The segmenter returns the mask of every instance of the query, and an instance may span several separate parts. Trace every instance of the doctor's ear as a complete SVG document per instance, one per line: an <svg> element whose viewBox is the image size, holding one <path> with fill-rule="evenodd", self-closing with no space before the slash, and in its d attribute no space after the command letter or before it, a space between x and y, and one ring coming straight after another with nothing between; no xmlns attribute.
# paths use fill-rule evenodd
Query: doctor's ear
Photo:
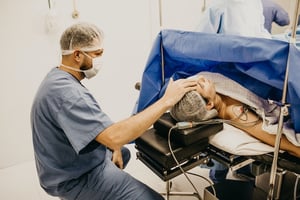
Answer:
<svg viewBox="0 0 300 200"><path fill-rule="evenodd" d="M79 62L81 57L81 52L77 50L76 49L73 53L73 56L76 61Z"/></svg>

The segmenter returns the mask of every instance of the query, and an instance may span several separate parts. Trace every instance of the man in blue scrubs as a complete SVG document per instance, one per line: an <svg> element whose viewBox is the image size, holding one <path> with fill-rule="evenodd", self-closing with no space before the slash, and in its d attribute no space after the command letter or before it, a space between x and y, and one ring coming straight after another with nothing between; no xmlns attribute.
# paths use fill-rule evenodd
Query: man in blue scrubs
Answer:
<svg viewBox="0 0 300 200"><path fill-rule="evenodd" d="M60 43L62 52L62 60L61 65L50 70L39 87L32 106L31 115L31 124L36 165L41 187L49 194L65 200L99 200L103 199L112 200L131 200L135 199L152 200L162 200L163 197L141 182L137 180L122 170L130 159L130 151L122 146L132 141L141 135L164 113L183 97L186 92L196 89L196 82L191 80L171 80L163 97L143 111L119 122L113 122L101 108L94 97L80 81L85 78L91 78L95 76L101 67L101 57L103 53L103 34L96 26L86 23L79 23L71 26L65 30L61 37Z"/></svg>

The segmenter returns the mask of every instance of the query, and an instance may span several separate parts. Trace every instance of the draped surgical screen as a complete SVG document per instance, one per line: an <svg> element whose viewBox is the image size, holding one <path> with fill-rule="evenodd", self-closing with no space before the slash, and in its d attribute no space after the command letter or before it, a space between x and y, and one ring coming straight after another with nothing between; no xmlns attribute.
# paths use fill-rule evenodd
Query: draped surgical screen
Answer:
<svg viewBox="0 0 300 200"><path fill-rule="evenodd" d="M298 82L300 75L299 65L300 61L300 52L295 46L285 41L259 38L252 38L239 36L216 34L211 34L173 30L163 30L158 35L154 43L144 70L141 85L141 89L137 107L138 112L146 108L160 98L170 77L175 79L188 77L202 71L218 72L236 81L261 97L281 102L286 69L289 61L289 65L287 103L289 104L290 116L294 124L294 128L297 133L300 133L300 85Z"/></svg>

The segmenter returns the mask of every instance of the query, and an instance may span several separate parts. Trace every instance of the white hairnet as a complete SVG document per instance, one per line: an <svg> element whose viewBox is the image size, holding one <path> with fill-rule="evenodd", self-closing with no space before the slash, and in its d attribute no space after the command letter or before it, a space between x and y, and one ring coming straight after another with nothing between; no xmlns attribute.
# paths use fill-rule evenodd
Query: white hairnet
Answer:
<svg viewBox="0 0 300 200"><path fill-rule="evenodd" d="M70 54L75 50L79 49L83 51L95 51L102 48L103 38L103 34L101 30L93 24L81 22L82 23L77 23L71 26L65 30L61 37L60 42L61 47L62 55L66 55Z"/></svg>
<svg viewBox="0 0 300 200"><path fill-rule="evenodd" d="M174 105L170 111L170 115L177 121L190 121L197 122L207 120L216 117L218 113L216 109L207 110L206 107L206 103L202 96L196 91L192 91L187 93L186 93L182 99L176 104Z"/></svg>

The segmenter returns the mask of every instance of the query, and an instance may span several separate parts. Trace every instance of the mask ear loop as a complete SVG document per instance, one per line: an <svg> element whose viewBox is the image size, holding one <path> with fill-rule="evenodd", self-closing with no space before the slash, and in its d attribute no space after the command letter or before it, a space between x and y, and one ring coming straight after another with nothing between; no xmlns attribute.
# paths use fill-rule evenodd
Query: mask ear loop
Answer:
<svg viewBox="0 0 300 200"><path fill-rule="evenodd" d="M65 65L61 63L61 67L62 66L68 69L79 72L84 72L84 70L79 69Z"/></svg>

